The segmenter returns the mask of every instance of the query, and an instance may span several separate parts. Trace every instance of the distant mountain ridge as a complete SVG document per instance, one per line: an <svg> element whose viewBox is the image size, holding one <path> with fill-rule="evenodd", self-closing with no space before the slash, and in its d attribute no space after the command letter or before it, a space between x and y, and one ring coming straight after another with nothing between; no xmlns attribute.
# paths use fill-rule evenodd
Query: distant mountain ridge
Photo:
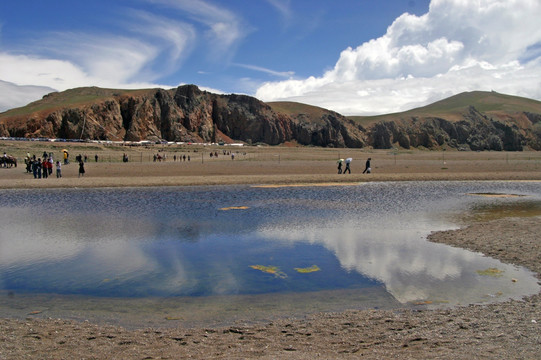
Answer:
<svg viewBox="0 0 541 360"><path fill-rule="evenodd" d="M185 85L171 90L157 89L122 90L95 88L79 88L46 95L40 100L0 114L0 137L39 137L93 140L215 142L241 141L250 144L261 143L276 145L292 142L302 145L330 147L417 148L439 148L444 146L466 150L500 150L519 151L527 147L541 151L541 102L529 99L490 92L473 92L459 94L424 107L400 113L366 117L347 117L332 111L309 105L291 102L264 103L253 97L242 95L220 95L203 91L194 85Z"/></svg>

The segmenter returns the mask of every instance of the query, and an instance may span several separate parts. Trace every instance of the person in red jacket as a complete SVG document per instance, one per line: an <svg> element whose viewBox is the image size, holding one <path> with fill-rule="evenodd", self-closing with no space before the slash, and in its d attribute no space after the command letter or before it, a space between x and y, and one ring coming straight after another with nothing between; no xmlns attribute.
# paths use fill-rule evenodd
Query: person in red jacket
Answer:
<svg viewBox="0 0 541 360"><path fill-rule="evenodd" d="M42 178L48 178L49 170L48 172L48 167L50 163L49 162L47 158L44 158L43 162L42 160Z"/></svg>

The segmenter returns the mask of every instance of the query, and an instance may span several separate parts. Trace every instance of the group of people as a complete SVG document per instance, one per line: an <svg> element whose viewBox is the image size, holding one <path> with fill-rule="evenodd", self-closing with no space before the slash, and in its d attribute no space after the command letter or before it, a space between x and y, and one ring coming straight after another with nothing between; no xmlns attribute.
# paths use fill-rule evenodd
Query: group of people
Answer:
<svg viewBox="0 0 541 360"><path fill-rule="evenodd" d="M184 154L182 155L178 155L178 157L175 153L173 156L173 161L177 162L177 158L180 161L191 161L191 157ZM159 161L159 162L168 160L167 159L167 155L164 153L163 155L158 153L153 156L153 162Z"/></svg>
<svg viewBox="0 0 541 360"><path fill-rule="evenodd" d="M53 168L56 168L56 177L58 178L62 177L61 168L61 161L54 161L53 154L51 153L44 152L41 158L37 158L36 155L30 156L29 152L25 159L26 171L33 174L34 178L47 178L53 174Z"/></svg>
<svg viewBox="0 0 541 360"><path fill-rule="evenodd" d="M56 170L56 177L61 179L62 175L62 163L58 159L55 163L53 156L53 153L44 152L41 158L37 158L35 154L31 156L28 152L25 159L26 169L27 173L32 173L35 179L47 178L52 175L54 167ZM80 154L76 158L78 162L79 166L79 177L84 176L85 172L83 158ZM66 152L64 152L64 165L69 164L69 154ZM85 158L86 161L86 155Z"/></svg>
<svg viewBox="0 0 541 360"><path fill-rule="evenodd" d="M338 174L343 174L347 173L351 174L351 171L350 164L352 160L351 158L347 158L346 160L340 159L337 161L338 165ZM365 164L365 168L363 172L363 174L367 173L371 173L371 158L368 158ZM345 168L342 172L342 168L344 161L345 163Z"/></svg>

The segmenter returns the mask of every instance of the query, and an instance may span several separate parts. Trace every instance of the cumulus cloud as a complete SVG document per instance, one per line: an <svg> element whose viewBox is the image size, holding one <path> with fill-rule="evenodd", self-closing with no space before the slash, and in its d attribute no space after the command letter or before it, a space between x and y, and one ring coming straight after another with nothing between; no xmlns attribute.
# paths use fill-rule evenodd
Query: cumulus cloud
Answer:
<svg viewBox="0 0 541 360"><path fill-rule="evenodd" d="M538 25L538 20L541 15L541 2L528 0L482 0L474 1L452 0L432 0L428 13L418 16L406 13L397 18L389 27L383 36L366 42L355 48L347 48L342 52L333 69L318 77L264 83L256 92L256 96L264 101L291 100L322 106L346 114L374 114L400 111L432 102L462 91L479 90L492 90L541 99L541 83L537 80L541 75L541 29Z"/></svg>

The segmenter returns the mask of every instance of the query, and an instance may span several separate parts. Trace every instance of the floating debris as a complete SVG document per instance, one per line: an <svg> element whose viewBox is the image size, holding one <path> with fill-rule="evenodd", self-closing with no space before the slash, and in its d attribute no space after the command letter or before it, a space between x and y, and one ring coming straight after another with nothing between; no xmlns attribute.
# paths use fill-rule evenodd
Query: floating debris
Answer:
<svg viewBox="0 0 541 360"><path fill-rule="evenodd" d="M282 278L286 278L287 276L286 274L281 271L278 267L274 266L254 265L250 265L251 268L267 273L272 274L276 277Z"/></svg>
<svg viewBox="0 0 541 360"><path fill-rule="evenodd" d="M433 301L429 300L426 300L422 301L418 301L412 303L415 305L428 305L433 303Z"/></svg>
<svg viewBox="0 0 541 360"><path fill-rule="evenodd" d="M450 302L447 300L418 300L420 301L416 301L410 302L414 305L428 305L435 304L433 305L440 304L447 304Z"/></svg>
<svg viewBox="0 0 541 360"><path fill-rule="evenodd" d="M477 273L480 275L485 276L498 277L502 277L504 271L496 268L489 268L485 270L477 270Z"/></svg>
<svg viewBox="0 0 541 360"><path fill-rule="evenodd" d="M486 298L498 298L502 296L503 294L504 293L500 291L493 294L487 294L482 297Z"/></svg>
<svg viewBox="0 0 541 360"><path fill-rule="evenodd" d="M166 320L170 321L177 320L181 320L181 318L180 317L166 316L165 319Z"/></svg>
<svg viewBox="0 0 541 360"><path fill-rule="evenodd" d="M224 211L233 210L245 210L250 208L247 206L232 206L230 207L226 207L218 209Z"/></svg>
<svg viewBox="0 0 541 360"><path fill-rule="evenodd" d="M312 265L311 267L303 268L293 268L299 273L309 273L316 272L322 270L316 265Z"/></svg>

